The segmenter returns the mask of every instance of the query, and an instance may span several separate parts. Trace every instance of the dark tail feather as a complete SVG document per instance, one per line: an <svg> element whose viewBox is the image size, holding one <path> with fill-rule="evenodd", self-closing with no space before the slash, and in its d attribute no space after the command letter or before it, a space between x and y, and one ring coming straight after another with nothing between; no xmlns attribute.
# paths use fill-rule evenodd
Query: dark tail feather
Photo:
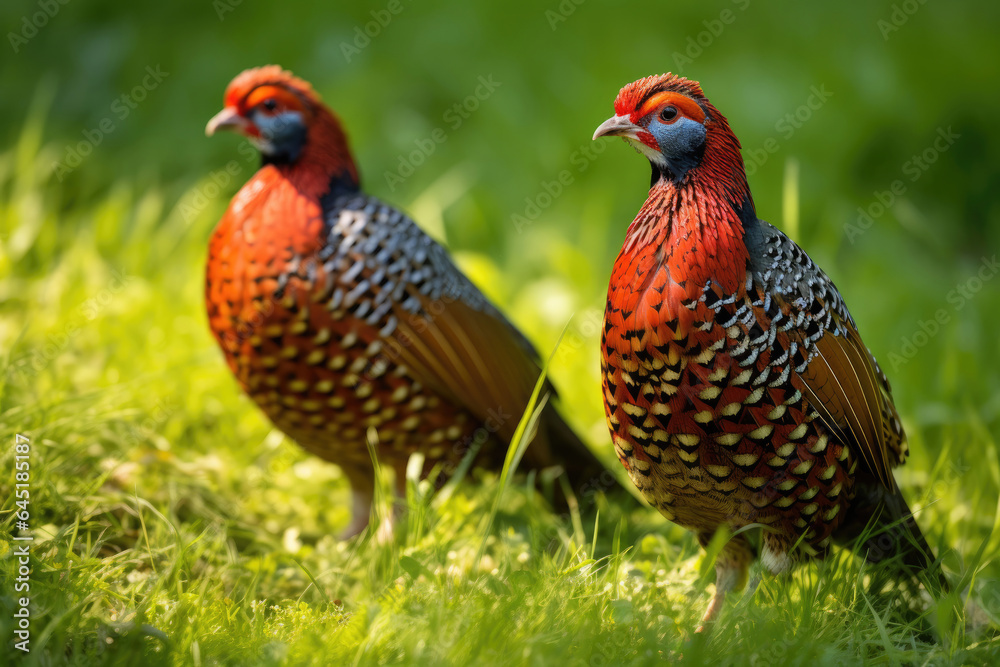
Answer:
<svg viewBox="0 0 1000 667"><path fill-rule="evenodd" d="M898 490L892 493L879 483L859 484L859 489L851 508L851 519L842 526L834 537L839 543L849 543L861 538L865 541L856 549L871 563L895 561L904 572L919 580L923 576L936 580L944 593L950 589L942 570L904 498Z"/></svg>
<svg viewBox="0 0 1000 667"><path fill-rule="evenodd" d="M544 409L535 440L530 444L525 454L525 462L535 469L558 466L564 471L572 493L583 512L592 511L598 495L604 493L617 496L619 492L628 494L615 475L581 440L550 402Z"/></svg>

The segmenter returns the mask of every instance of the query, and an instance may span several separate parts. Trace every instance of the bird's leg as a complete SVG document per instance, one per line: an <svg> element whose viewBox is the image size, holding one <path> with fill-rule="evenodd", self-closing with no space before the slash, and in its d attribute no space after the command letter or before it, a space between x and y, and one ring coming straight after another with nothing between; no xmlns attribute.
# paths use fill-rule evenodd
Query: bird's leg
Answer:
<svg viewBox="0 0 1000 667"><path fill-rule="evenodd" d="M389 512L381 518L376 534L376 539L380 544L384 544L392 540L395 534L396 527L406 515L408 510L406 499L406 465L402 464L394 467L395 477L393 488L394 493Z"/></svg>
<svg viewBox="0 0 1000 667"><path fill-rule="evenodd" d="M789 571L795 566L795 560L790 556L791 542L784 538L765 530L762 539L762 546L760 554L760 564L771 574L777 576ZM762 580L762 573L758 570L750 580L744 591L741 602L742 606L748 604L759 587Z"/></svg>
<svg viewBox="0 0 1000 667"><path fill-rule="evenodd" d="M737 535L728 541L718 555L716 561L716 591L695 632L704 632L716 619L724 604L726 596L730 591L738 590L746 584L749 566L753 559L753 553L748 543L743 535ZM699 540L703 546L707 546L713 537L713 533L703 533L699 535Z"/></svg>
<svg viewBox="0 0 1000 667"><path fill-rule="evenodd" d="M369 525L372 508L374 489L373 473L370 469L366 471L356 468L342 468L350 483L352 491L352 517L351 521L341 534L341 539L348 539L360 533Z"/></svg>
<svg viewBox="0 0 1000 667"><path fill-rule="evenodd" d="M762 532L760 561L762 566L775 576L781 575L793 569L795 562L790 553L793 544L787 537L771 531L765 530Z"/></svg>
<svg viewBox="0 0 1000 667"><path fill-rule="evenodd" d="M756 592L759 587L762 578L760 573L758 571L750 580L744 591L743 598L744 603L750 600Z"/></svg>

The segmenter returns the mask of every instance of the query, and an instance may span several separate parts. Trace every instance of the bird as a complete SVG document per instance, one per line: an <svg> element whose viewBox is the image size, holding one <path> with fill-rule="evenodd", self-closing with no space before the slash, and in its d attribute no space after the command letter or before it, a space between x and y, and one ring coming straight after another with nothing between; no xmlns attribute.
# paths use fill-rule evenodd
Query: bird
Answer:
<svg viewBox="0 0 1000 667"><path fill-rule="evenodd" d="M737 138L724 115L707 99L699 82L669 73L637 80L621 88L614 102L615 115L599 125L593 137L621 137L650 161L652 175L647 198L627 230L610 277L601 338L602 389L606 418L617 456L643 497L669 520L692 532L705 548L721 528L732 536L717 555L715 592L698 628L703 629L716 619L729 592L742 589L757 553L747 527L760 527L759 558L763 570L779 576L809 558L823 558L834 544L858 544L870 563L891 559L914 577L935 565L934 557L892 474L908 455L908 445L887 378L864 342L840 292L825 272L781 230L758 218Z"/></svg>
<svg viewBox="0 0 1000 667"><path fill-rule="evenodd" d="M206 135L228 129L244 135L261 154L261 166L236 194L209 239L204 289L208 324L240 386L278 428L307 451L339 466L350 484L353 509L344 537L356 535L368 526L373 498L374 466L367 446L372 439L379 463L396 470L396 494L405 494L405 470L412 453L425 455L424 476L437 466L439 484L475 448L478 465L498 469L541 372L534 347L454 264L446 250L397 209L364 192L342 124L308 83L275 64L243 71L225 88L224 108L207 123ZM523 461L535 469L561 466L580 501L617 484L615 477L582 442L549 402L545 407Z"/></svg>

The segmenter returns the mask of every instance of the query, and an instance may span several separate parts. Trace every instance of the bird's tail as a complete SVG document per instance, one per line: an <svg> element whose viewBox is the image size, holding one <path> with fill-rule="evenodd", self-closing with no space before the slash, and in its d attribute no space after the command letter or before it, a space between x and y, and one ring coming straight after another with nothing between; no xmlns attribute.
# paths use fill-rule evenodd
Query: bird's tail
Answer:
<svg viewBox="0 0 1000 667"><path fill-rule="evenodd" d="M543 410L535 439L528 447L524 455L525 463L532 468L552 468L558 466L564 473L569 485L569 490L583 513L593 510L598 496L602 493L617 496L618 492L627 493L612 470L602 462L582 441L575 432L565 421L550 400Z"/></svg>
<svg viewBox="0 0 1000 667"><path fill-rule="evenodd" d="M942 592L947 592L949 587L940 565L901 493L897 490L892 492L879 483L861 483L852 508L851 519L841 527L835 537L838 542L845 543L861 540L857 550L871 563L895 562L911 578L936 581Z"/></svg>

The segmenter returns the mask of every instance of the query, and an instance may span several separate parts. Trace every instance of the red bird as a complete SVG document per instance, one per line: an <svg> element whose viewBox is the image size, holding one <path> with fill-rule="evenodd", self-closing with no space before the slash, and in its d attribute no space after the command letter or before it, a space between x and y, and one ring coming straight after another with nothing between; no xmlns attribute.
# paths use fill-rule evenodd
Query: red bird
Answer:
<svg viewBox="0 0 1000 667"><path fill-rule="evenodd" d="M354 498L353 519L346 534L360 532L368 523L373 490L373 469L365 438L369 427L377 431L379 461L394 468L401 492L408 458L418 450L427 456L426 475L439 463L447 474L471 447L484 445L480 461L498 468L540 372L534 348L454 265L445 250L420 230L405 214L363 192L342 126L309 85L275 65L245 71L230 83L224 97L225 108L207 124L207 135L226 128L246 135L262 154L263 166L235 196L212 236L208 253L205 292L209 325L240 385L280 429L309 451L340 466L351 483ZM614 480L549 405L524 460L536 467L562 464L581 496L609 486Z"/></svg>
<svg viewBox="0 0 1000 667"><path fill-rule="evenodd" d="M775 575L789 570L801 555L823 557L831 543L855 540L870 521L880 528L896 523L887 550L885 536L867 541L865 556L873 562L895 555L914 572L931 565L933 556L894 481L892 468L903 463L908 450L887 379L862 340L838 290L828 276L788 236L757 217L737 139L724 116L706 98L697 82L669 74L641 79L622 88L615 102L615 115L600 126L593 137L620 136L649 159L653 173L648 197L628 230L609 283L602 344L603 389L607 421L618 456L643 496L669 519L694 532L704 547L721 526L733 532L752 524L763 525L760 554L763 565ZM716 592L702 622L716 616L728 591L742 586L754 555L745 531L732 537L718 556Z"/></svg>

